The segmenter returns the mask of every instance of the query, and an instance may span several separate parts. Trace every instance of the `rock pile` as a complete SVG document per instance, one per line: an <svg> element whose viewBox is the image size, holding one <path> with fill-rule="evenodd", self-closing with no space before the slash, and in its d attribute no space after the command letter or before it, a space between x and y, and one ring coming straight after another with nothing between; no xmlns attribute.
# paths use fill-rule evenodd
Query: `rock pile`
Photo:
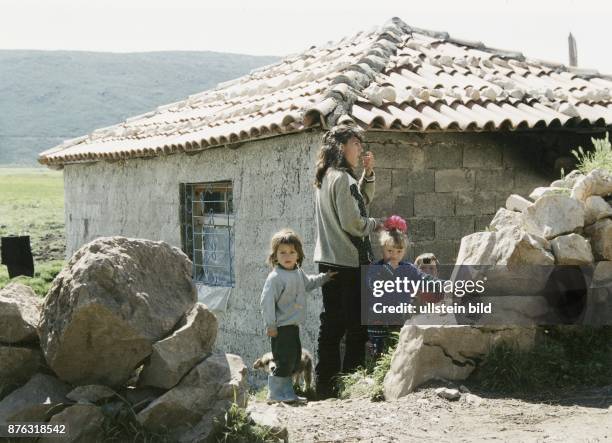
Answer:
<svg viewBox="0 0 612 443"><path fill-rule="evenodd" d="M26 285L12 284L0 291L0 423L25 421L71 424L71 435L64 441L92 441L101 434L104 421L128 410L135 412L135 419L148 431L165 434L174 441L205 441L211 437L214 420L222 417L233 401L247 405L246 368L240 356L212 352L217 332L217 320L205 305L198 303L195 288L191 279L191 264L185 254L163 242L118 237L98 238L78 250L54 281L43 304Z"/></svg>
<svg viewBox="0 0 612 443"><path fill-rule="evenodd" d="M550 314L550 299L535 295L547 291L555 273L563 266L561 276L570 274L573 267L583 279L582 269L586 270L585 287L586 295L584 304L570 321L578 323L609 323L612 315L612 172L596 169L585 175L576 170L545 188L537 188L530 195L531 201L518 195L508 196L505 208L499 208L487 231L471 234L462 239L455 270L473 266L487 273L487 290L496 286L512 296L499 297L495 304L498 314L507 321L506 326L458 325L435 326L407 325L402 329L397 349L384 382L385 397L394 399L407 394L423 383L434 379L465 380L494 345L502 341L522 349L529 349L535 342L535 327L518 325L536 325ZM552 292L561 293L563 288L554 287Z"/></svg>

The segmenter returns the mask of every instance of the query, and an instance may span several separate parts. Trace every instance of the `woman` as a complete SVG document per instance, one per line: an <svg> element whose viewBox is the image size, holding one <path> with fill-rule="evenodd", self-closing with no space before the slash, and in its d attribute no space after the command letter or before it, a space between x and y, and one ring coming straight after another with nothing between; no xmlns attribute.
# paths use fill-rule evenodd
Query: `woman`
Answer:
<svg viewBox="0 0 612 443"><path fill-rule="evenodd" d="M374 193L374 156L368 151L363 157L363 174L358 181L355 174L363 150L361 130L353 126L340 125L333 128L325 134L319 153L315 180L317 237L313 261L319 263L319 272L337 272L336 278L322 288L324 309L320 316L321 322L318 341L317 390L319 398L327 398L334 395L333 378L341 371L348 372L365 363L365 344L368 339L367 328L361 324L360 266L372 263L372 252L368 235L380 226L375 219L368 217L366 207L372 200ZM339 344L346 333L346 353L341 367Z"/></svg>

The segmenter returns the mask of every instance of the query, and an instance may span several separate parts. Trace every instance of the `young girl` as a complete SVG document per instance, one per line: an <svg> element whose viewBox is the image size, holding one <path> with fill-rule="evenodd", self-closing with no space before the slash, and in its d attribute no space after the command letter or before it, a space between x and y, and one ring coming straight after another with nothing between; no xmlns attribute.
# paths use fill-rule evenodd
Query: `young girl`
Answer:
<svg viewBox="0 0 612 443"><path fill-rule="evenodd" d="M411 263L403 260L408 248L407 225L406 220L394 214L384 222L384 228L379 237L383 255L383 259L373 264L368 273L368 284L372 284L373 280L394 280L398 277L410 280L431 280L436 278L421 271ZM384 351L384 343L389 334L389 329L399 329L407 318L404 314L386 314L385 323L393 326L389 327L385 325L368 325L368 334L374 356L378 358ZM405 293L390 293L385 296L388 304L397 304L403 302L410 303L414 302L413 294Z"/></svg>
<svg viewBox="0 0 612 443"><path fill-rule="evenodd" d="M295 232L285 228L272 236L268 263L273 269L269 274L264 285L260 302L267 333L270 338L272 354L276 365L272 375L268 376L269 402L302 402L307 400L295 394L291 376L300 363L302 349L299 333L299 325L303 324L306 310L306 292L311 291L323 285L333 277L334 272L323 273L316 275L308 275L300 268L304 258L302 242Z"/></svg>

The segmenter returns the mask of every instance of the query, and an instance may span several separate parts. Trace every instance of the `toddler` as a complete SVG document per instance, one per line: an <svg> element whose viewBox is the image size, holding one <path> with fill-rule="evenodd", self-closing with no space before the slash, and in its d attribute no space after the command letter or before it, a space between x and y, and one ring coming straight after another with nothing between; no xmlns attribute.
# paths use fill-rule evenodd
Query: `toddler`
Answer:
<svg viewBox="0 0 612 443"><path fill-rule="evenodd" d="M304 258L302 242L295 232L285 228L272 236L268 264L273 268L265 282L260 302L267 334L270 338L271 349L276 365L272 375L268 375L269 402L306 402L305 398L297 396L293 389L292 375L300 363L302 350L298 327L304 322L306 307L306 293L323 285L332 278L335 272L322 273L317 275L308 275L300 268Z"/></svg>
<svg viewBox="0 0 612 443"><path fill-rule="evenodd" d="M383 258L371 266L367 281L371 285L374 280L394 280L398 277L406 277L410 280L430 280L435 278L423 272L409 262L403 260L408 248L407 225L406 221L401 217L393 215L384 222L384 228L379 237ZM368 325L368 334L374 356L378 357L384 352L385 341L389 335L389 329L398 330L402 327L398 323L403 324L408 317L403 314L386 314L387 323L396 323L391 327L384 325ZM386 299L389 303L396 304L403 302L414 303L413 294L404 293L386 294Z"/></svg>

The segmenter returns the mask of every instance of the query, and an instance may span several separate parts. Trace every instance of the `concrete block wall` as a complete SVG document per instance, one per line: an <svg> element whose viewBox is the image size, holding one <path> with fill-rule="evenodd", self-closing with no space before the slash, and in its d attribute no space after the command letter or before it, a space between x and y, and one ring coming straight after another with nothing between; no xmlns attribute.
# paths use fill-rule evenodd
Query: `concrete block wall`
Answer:
<svg viewBox="0 0 612 443"><path fill-rule="evenodd" d="M393 214L401 215L408 220L411 245L408 256L412 260L422 252L433 252L444 263L454 263L462 236L484 230L499 207L505 206L505 199L513 192L526 197L534 187L546 185L560 176L553 168L556 159L569 156L569 149L579 144L588 145L588 138L566 133L430 133L426 134L410 133L369 132L366 138L366 148L373 151L376 159L377 195L370 209L372 216L383 217Z"/></svg>

